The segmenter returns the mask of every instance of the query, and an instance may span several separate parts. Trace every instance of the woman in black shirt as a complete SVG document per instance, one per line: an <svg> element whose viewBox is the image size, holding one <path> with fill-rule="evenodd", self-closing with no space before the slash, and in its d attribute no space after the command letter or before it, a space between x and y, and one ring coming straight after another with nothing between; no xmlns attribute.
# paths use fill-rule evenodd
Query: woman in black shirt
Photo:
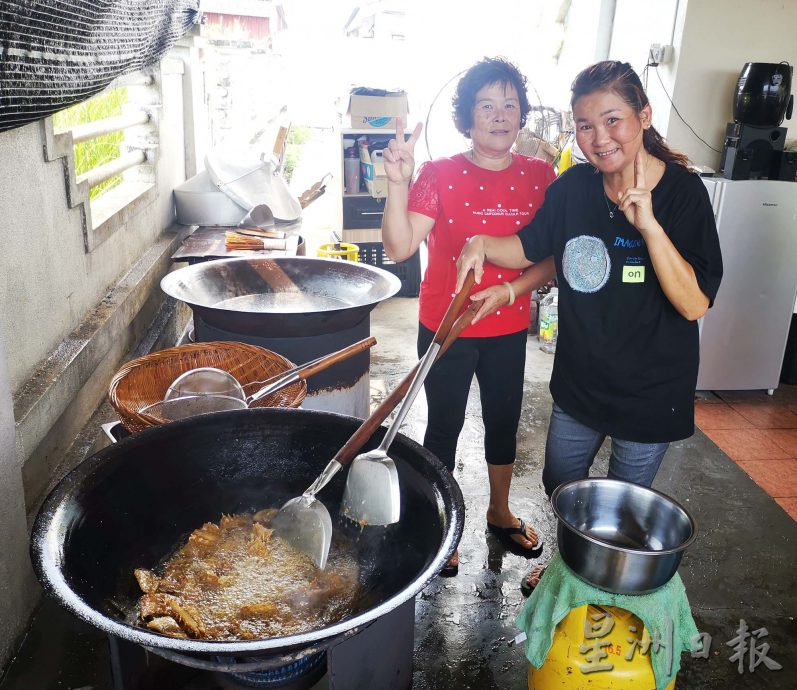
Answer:
<svg viewBox="0 0 797 690"><path fill-rule="evenodd" d="M458 288L471 267L479 280L484 260L509 268L529 267L524 275L526 290L548 281L554 263L559 282L559 332L550 389L554 402L547 442L543 482L548 496L560 483L585 477L606 435L613 440L608 476L650 486L669 443L692 435L694 428L694 396L698 366L698 320L712 304L722 277L722 263L714 216L707 192L699 177L688 170L686 156L670 150L651 122L651 107L638 76L628 64L608 60L585 69L574 79L571 102L578 144L589 162L569 168L549 187L543 204L531 222L512 237L473 236L458 259ZM539 580L539 566L529 575L531 587Z"/></svg>

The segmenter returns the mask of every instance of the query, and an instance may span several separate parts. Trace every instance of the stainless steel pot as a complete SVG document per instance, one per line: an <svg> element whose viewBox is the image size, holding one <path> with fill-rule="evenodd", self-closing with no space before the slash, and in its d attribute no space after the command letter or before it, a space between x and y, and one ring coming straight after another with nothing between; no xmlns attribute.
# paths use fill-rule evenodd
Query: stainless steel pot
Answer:
<svg viewBox="0 0 797 690"><path fill-rule="evenodd" d="M693 519L681 505L661 492L624 481L601 478L591 478L564 483L555 489L551 497L552 508L558 520L557 534L559 551L563 560L580 578L597 587L613 593L628 594L648 593L666 584L675 573L685 550L696 538L697 528Z"/></svg>

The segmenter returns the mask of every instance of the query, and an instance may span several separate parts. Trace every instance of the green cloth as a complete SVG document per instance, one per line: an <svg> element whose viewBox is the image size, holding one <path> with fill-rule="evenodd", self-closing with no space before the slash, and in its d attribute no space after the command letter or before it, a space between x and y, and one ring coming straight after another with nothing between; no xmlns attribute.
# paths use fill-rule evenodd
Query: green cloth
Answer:
<svg viewBox="0 0 797 690"><path fill-rule="evenodd" d="M556 626L571 610L588 604L619 607L633 613L643 622L652 638L658 630L664 643L668 644L665 634L665 622L668 615L673 624L673 655L672 674L667 674L665 649L661 648L655 653L652 644L647 652L651 658L657 690L663 690L672 680L680 668L680 653L690 650L690 638L699 634L691 612L683 584L677 572L668 583L651 593L643 595L629 595L613 594L597 588L578 578L557 553L547 567L544 575L516 619L516 626L526 634L526 656L535 668L541 668L551 647Z"/></svg>

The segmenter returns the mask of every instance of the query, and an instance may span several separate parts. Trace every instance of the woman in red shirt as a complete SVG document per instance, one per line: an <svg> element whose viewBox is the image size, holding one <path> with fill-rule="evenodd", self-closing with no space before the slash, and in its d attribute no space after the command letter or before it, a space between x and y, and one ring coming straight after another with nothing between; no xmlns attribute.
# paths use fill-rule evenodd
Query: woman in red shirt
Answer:
<svg viewBox="0 0 797 690"><path fill-rule="evenodd" d="M530 109L526 93L526 79L514 65L502 59L485 59L471 67L459 81L453 101L455 126L473 145L467 152L422 164L413 183L414 148L421 131L420 123L405 143L403 135L405 122L397 122L397 137L383 153L389 189L381 231L386 252L393 261L404 261L413 255L425 239L428 245L428 265L420 290L418 354L425 352L454 294L457 275L456 260L471 235L511 236L528 224L543 200L546 188L556 175L548 163L510 151ZM467 400L474 373L479 384L485 436L484 444L490 488L487 527L505 547L527 557L537 557L542 549L538 534L510 511L509 496L523 391L523 380L530 300L521 270L510 270L486 264L481 286L489 289L485 300L494 313L468 328L431 370L425 385L429 416L424 443L453 473L458 436L464 423ZM454 576L459 568L457 552L441 574Z"/></svg>

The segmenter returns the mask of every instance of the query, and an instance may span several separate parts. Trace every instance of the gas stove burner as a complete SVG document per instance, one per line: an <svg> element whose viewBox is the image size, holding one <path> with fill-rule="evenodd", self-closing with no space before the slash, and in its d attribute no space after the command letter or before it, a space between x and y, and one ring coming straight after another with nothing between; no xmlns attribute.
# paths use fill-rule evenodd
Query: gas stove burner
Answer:
<svg viewBox="0 0 797 690"><path fill-rule="evenodd" d="M314 686L326 671L326 652L322 651L316 654L306 656L282 667L257 672L217 674L217 678L223 685L226 690L262 688L285 690L306 690Z"/></svg>

